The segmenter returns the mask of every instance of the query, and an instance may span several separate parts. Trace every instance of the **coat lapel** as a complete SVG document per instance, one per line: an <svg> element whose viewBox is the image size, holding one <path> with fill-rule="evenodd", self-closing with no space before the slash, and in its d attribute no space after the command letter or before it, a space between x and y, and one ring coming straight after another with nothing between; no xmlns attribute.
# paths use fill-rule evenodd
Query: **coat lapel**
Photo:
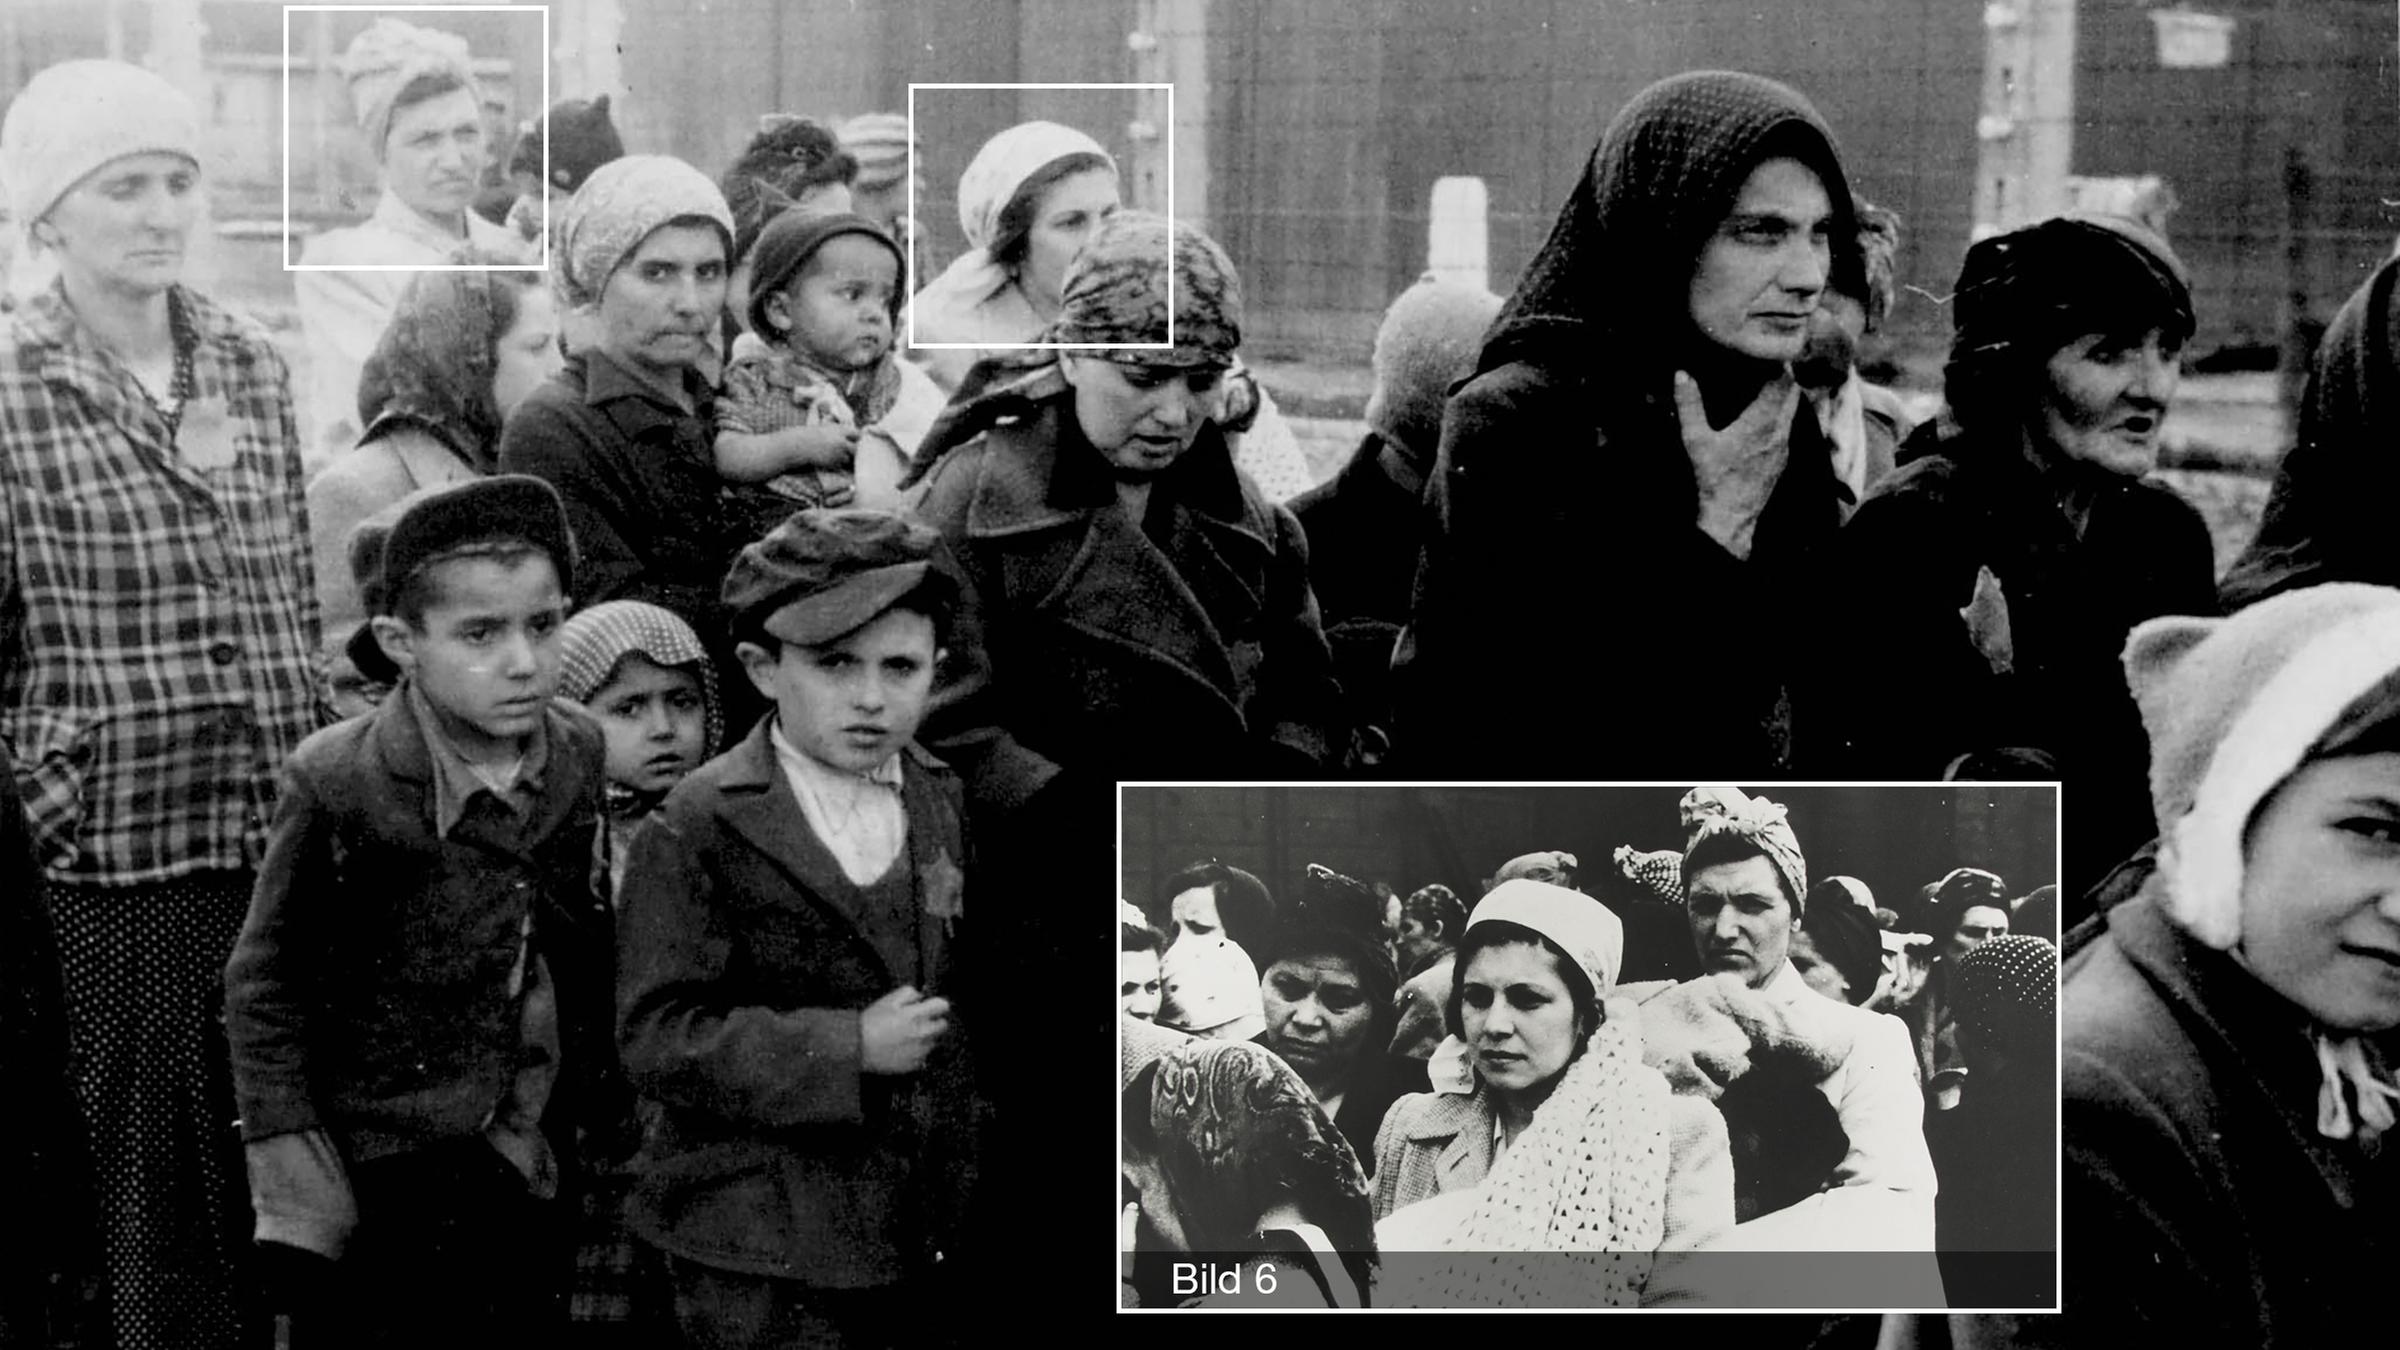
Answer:
<svg viewBox="0 0 2400 1350"><path fill-rule="evenodd" d="M1442 1141L1433 1163L1439 1192L1449 1192L1481 1184L1492 1163L1491 1117L1483 1107L1484 1093L1480 1086L1475 1094L1438 1093L1423 1122L1408 1134L1412 1142L1432 1143Z"/></svg>
<svg viewBox="0 0 2400 1350"><path fill-rule="evenodd" d="M783 872L806 902L831 913L858 935L865 950L876 951L875 943L866 937L874 927L856 902L860 894L825 845L815 838L776 758L770 737L771 718L761 718L734 755L719 783L727 826L735 835ZM889 962L876 950L877 963L888 968Z"/></svg>

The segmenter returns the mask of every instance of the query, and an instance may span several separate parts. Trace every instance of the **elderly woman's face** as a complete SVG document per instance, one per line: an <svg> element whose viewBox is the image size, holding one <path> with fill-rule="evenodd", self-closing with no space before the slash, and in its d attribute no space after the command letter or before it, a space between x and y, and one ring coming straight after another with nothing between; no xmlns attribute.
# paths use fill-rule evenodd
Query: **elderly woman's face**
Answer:
<svg viewBox="0 0 2400 1350"><path fill-rule="evenodd" d="M1689 319L1702 335L1735 354L1763 361L1787 362L1800 355L1830 269L1833 207L1820 178L1798 159L1776 158L1761 162L1744 183L1729 214L1701 249L1689 287Z"/></svg>
<svg viewBox="0 0 2400 1350"><path fill-rule="evenodd" d="M464 211L473 199L486 158L486 134L480 105L472 91L462 88L399 108L392 119L384 157L384 185L410 207L427 216L451 216Z"/></svg>
<svg viewBox="0 0 2400 1350"><path fill-rule="evenodd" d="M1051 185L1037 205L1028 235L1026 256L1019 273L1019 284L1040 310L1055 311L1061 300L1067 268L1092 232L1120 206L1117 176L1107 168L1093 168L1064 178Z"/></svg>
<svg viewBox="0 0 2400 1350"><path fill-rule="evenodd" d="M614 358L661 371L696 367L707 353L711 329L724 304L726 292L726 240L713 224L668 224L649 234L605 281L599 304L603 348Z"/></svg>
<svg viewBox="0 0 2400 1350"><path fill-rule="evenodd" d="M498 338L494 355L493 401L503 419L564 364L556 343L557 323L555 303L547 286L536 285L517 290L517 316L509 329Z"/></svg>
<svg viewBox="0 0 2400 1350"><path fill-rule="evenodd" d="M1080 429L1122 479L1143 480L1164 472L1194 443L1203 425L1218 415L1223 401L1223 371L1213 368L1131 365L1069 353L1061 367L1075 392L1075 410Z"/></svg>
<svg viewBox="0 0 2400 1350"><path fill-rule="evenodd" d="M1583 1029L1576 1025L1574 1001L1553 953L1536 943L1511 943L1480 948L1459 975L1461 1031L1483 1081L1497 1091L1520 1093L1551 1083L1573 1059Z"/></svg>
<svg viewBox="0 0 2400 1350"><path fill-rule="evenodd" d="M147 153L114 159L70 189L35 230L36 236L58 252L62 271L124 293L146 295L165 290L182 275L189 238L202 210L198 167L179 154Z"/></svg>
<svg viewBox="0 0 2400 1350"><path fill-rule="evenodd" d="M2400 754L2385 753L2314 760L2292 774L2255 816L2246 836L2239 953L2253 975L2330 1028L2373 1032L2400 1026Z"/></svg>
<svg viewBox="0 0 2400 1350"><path fill-rule="evenodd" d="M2115 473L2137 477L2156 469L2163 421L2179 379L2180 345L2159 328L2138 336L2093 334L2078 338L2053 353L2044 367L2036 434L2052 451Z"/></svg>
<svg viewBox="0 0 2400 1350"><path fill-rule="evenodd" d="M1351 1066L1368 1047L1367 1038L1375 1016L1364 984L1349 960L1328 954L1275 961L1262 977L1261 990L1266 1027L1264 1043L1312 1085Z"/></svg>

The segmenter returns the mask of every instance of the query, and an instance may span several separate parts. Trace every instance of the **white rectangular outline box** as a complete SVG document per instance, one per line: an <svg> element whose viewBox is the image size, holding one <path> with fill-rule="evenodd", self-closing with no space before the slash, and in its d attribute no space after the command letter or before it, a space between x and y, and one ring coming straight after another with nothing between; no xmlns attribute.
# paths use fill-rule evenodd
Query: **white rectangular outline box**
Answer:
<svg viewBox="0 0 2400 1350"><path fill-rule="evenodd" d="M292 262L290 244L290 127L291 17L295 12L366 13L401 15L462 12L540 13L543 52L541 108L543 183L549 183L548 110L550 106L550 7L546 5L496 4L388 5L287 4L282 6L282 102L280 126L282 143L281 240L283 271L294 272L548 272L550 265L549 193L544 187L541 220L541 251L538 261L528 264L309 264Z"/></svg>
<svg viewBox="0 0 2400 1350"><path fill-rule="evenodd" d="M918 90L1165 91L1167 102L1165 126L1167 146L1167 219L1174 221L1174 176L1173 167L1174 85L1170 82L1132 83L1104 83L1082 82L1048 83L1001 82L987 83L910 83L907 87L908 150L908 215L911 222L918 220L915 193L918 167L915 107ZM955 342L947 343L921 343L916 340L915 307L909 306L905 347L920 350L1014 350L1069 351L1108 350L1165 351L1175 347L1175 310L1172 230L1167 241L1167 336L1164 342L1146 343Z"/></svg>

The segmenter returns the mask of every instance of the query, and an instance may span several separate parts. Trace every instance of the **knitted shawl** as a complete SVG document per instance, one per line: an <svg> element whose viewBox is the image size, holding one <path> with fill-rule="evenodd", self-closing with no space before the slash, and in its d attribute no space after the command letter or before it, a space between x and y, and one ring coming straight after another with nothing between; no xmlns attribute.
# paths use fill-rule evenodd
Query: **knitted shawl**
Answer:
<svg viewBox="0 0 2400 1350"><path fill-rule="evenodd" d="M1488 1174L1453 1250L1426 1268L1421 1285L1389 1292L1382 1302L1407 1306L1458 1307L1492 1306L1613 1307L1638 1305L1663 1234L1668 1155L1667 1126L1670 1092L1663 1076L1643 1064L1630 1008L1615 1006L1521 1135ZM1556 1253L1535 1262L1522 1259L1522 1253Z"/></svg>

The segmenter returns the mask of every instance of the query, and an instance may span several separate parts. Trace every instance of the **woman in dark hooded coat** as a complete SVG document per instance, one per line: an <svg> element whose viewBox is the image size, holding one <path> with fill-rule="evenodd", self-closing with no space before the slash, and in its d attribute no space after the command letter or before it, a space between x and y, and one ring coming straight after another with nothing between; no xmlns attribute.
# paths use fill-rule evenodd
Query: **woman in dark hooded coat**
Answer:
<svg viewBox="0 0 2400 1350"><path fill-rule="evenodd" d="M1967 253L1954 298L1955 337L1944 376L1947 414L1909 437L1898 473L1877 486L1837 540L1821 593L1822 633L1845 659L1804 693L1799 715L1806 768L1839 777L1939 777L1961 756L2029 748L2075 784L2077 828L2065 844L2065 885L2078 894L2151 836L2143 729L2118 667L2128 631L2148 617L2215 610L2213 549L2204 521L2170 488L2152 479L2180 351L2195 325L2183 266L2161 238L2129 219L2075 216L2049 220L1976 243Z"/></svg>
<svg viewBox="0 0 2400 1350"><path fill-rule="evenodd" d="M2400 551L2390 547L2389 504L2400 490L2400 332L2400 257L2386 262L2342 306L2319 345L2301 406L2297 439L2283 461L2252 544L2230 569L2220 591L2226 612L2288 590L2329 581L2353 581L2400 586Z"/></svg>
<svg viewBox="0 0 2400 1350"><path fill-rule="evenodd" d="M1814 415L1802 416L1789 369L1834 268L1859 269L1850 187L1826 125L1801 95L1769 79L1728 72L1694 72L1664 80L1639 94L1612 121L1577 188L1488 336L1475 375L1450 398L1433 479L1411 622L1395 658L1395 760L1415 772L1489 777L1758 775L1787 762L1787 684L1798 634L1789 619L1810 557L1840 524L1845 493ZM1514 662L1498 687L1490 657L1535 635L1583 644L1625 627L1693 623L1689 636L1593 670L1573 662ZM1540 734L1501 718L1540 716Z"/></svg>

